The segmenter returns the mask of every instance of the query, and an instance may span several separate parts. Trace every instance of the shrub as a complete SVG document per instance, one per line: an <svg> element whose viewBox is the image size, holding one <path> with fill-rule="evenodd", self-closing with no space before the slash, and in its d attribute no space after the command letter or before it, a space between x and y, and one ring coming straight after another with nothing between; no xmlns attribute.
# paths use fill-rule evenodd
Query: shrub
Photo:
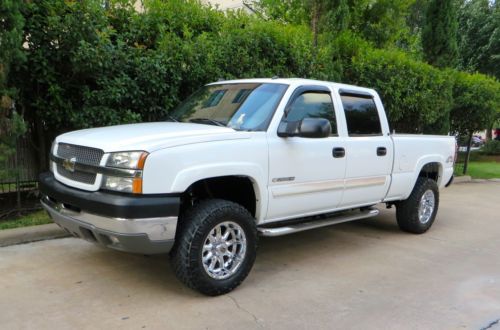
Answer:
<svg viewBox="0 0 500 330"><path fill-rule="evenodd" d="M493 121L500 110L500 83L494 79L481 74L470 74L462 72L451 72L454 76L453 95L453 105L451 113L451 126L453 131L462 134L470 136L475 132L487 128Z"/></svg>
<svg viewBox="0 0 500 330"><path fill-rule="evenodd" d="M500 141L496 140L492 140L485 143L485 145L481 148L480 152L483 154L488 155L500 155Z"/></svg>

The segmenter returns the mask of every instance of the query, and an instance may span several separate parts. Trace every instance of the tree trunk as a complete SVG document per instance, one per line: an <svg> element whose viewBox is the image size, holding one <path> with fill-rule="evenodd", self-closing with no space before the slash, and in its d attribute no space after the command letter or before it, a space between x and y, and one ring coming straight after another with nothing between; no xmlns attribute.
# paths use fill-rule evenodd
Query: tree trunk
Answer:
<svg viewBox="0 0 500 330"><path fill-rule="evenodd" d="M486 141L491 141L493 138L492 134L493 128L493 123L492 123L487 130L486 135Z"/></svg>
<svg viewBox="0 0 500 330"><path fill-rule="evenodd" d="M313 33L313 47L317 49L318 41L318 27L320 11L319 5L317 0L314 0L312 6L311 28Z"/></svg>
<svg viewBox="0 0 500 330"><path fill-rule="evenodd" d="M471 131L469 134L469 136L466 153L464 164L463 174L466 175L467 172L470 155L471 149L473 132Z"/></svg>

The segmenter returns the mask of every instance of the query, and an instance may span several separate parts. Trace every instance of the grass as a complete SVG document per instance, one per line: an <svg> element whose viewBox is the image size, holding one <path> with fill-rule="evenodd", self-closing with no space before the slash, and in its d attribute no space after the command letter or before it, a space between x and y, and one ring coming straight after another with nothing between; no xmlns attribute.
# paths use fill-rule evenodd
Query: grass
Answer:
<svg viewBox="0 0 500 330"><path fill-rule="evenodd" d="M487 179L496 178L500 178L500 163L496 162L471 162L468 166L468 174L473 178Z"/></svg>
<svg viewBox="0 0 500 330"><path fill-rule="evenodd" d="M0 230L22 227L40 225L45 224L52 223L52 220L47 215L46 211L41 210L18 218L16 219L0 220Z"/></svg>
<svg viewBox="0 0 500 330"><path fill-rule="evenodd" d="M500 155L485 155L481 153L476 151L477 152L471 152L470 157L467 174L473 178L480 179L485 179L500 178ZM455 176L459 176L463 175L463 164L465 156L465 153L461 152L459 155L457 164L455 167Z"/></svg>

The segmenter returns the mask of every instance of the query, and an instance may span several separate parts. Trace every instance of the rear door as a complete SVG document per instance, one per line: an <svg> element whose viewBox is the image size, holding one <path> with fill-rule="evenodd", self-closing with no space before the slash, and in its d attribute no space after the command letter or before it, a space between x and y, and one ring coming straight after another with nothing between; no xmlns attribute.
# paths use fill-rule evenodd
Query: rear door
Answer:
<svg viewBox="0 0 500 330"><path fill-rule="evenodd" d="M390 185L391 174L393 162L393 143L390 137L385 112L378 96L362 91L340 90L338 94L347 126L347 136L344 140L346 153L345 191L340 207L345 208L352 206L374 204L380 202L385 196Z"/></svg>

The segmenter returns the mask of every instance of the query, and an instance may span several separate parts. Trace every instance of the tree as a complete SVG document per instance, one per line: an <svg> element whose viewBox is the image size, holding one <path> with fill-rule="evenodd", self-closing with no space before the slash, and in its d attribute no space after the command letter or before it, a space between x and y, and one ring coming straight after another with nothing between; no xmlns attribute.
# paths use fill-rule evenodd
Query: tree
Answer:
<svg viewBox="0 0 500 330"><path fill-rule="evenodd" d="M458 51L457 40L457 14L455 0L431 0L428 5L424 27L422 33L422 43L425 59L428 63L437 67L455 67L457 60Z"/></svg>
<svg viewBox="0 0 500 330"><path fill-rule="evenodd" d="M22 2L15 0L0 0L0 178L5 177L9 174L3 167L4 162L15 153L17 137L25 133L25 126L21 116L14 111L16 89L12 87L9 80L12 67L20 65L25 59L22 49L24 20L21 11Z"/></svg>
<svg viewBox="0 0 500 330"><path fill-rule="evenodd" d="M457 71L455 74L455 81L453 89L453 106L450 115L452 130L462 136L468 136L468 145L463 174L466 174L469 157L472 138L474 132L486 129L497 117L500 110L500 84L494 79L481 74L469 74Z"/></svg>
<svg viewBox="0 0 500 330"><path fill-rule="evenodd" d="M411 34L405 19L410 14L409 9L416 0L360 0L356 1L350 0L289 0L283 1L279 0L260 0L259 6L269 18L288 22L294 24L305 24L310 26L313 33L314 44L317 45L318 35L323 34L331 38L341 31L349 30L357 34L361 37L371 42L377 47L396 46L407 49L414 48L415 36Z"/></svg>
<svg viewBox="0 0 500 330"><path fill-rule="evenodd" d="M498 65L500 58L500 4L497 2L492 2L488 0L471 0L463 3L459 10L459 37L458 41L459 51L459 67L464 70L473 72L475 71L494 76L500 80L500 65Z"/></svg>

